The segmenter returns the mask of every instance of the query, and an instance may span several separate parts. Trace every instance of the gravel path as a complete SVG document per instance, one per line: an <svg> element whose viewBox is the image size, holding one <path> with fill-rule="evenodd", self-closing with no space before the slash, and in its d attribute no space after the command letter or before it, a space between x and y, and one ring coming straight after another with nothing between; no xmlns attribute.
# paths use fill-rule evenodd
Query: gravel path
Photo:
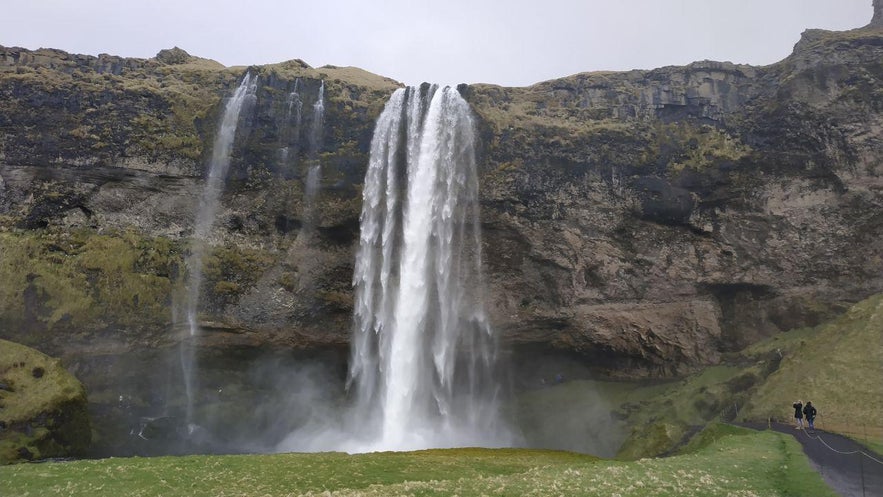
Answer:
<svg viewBox="0 0 883 497"><path fill-rule="evenodd" d="M813 431L805 430L797 430L791 425L775 423L770 426L773 430L795 436L800 443L814 467L833 490L843 497L883 497L883 457L852 440L845 437L817 429ZM756 429L767 429L766 425L750 424L741 425Z"/></svg>

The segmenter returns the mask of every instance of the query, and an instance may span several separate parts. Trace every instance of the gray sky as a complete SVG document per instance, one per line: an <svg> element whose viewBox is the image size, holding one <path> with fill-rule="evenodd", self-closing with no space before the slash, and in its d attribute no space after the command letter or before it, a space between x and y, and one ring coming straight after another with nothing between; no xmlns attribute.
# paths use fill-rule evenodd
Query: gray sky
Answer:
<svg viewBox="0 0 883 497"><path fill-rule="evenodd" d="M299 58L316 67L327 64L359 67L412 85L425 81L443 83L484 82L516 87L584 71L646 69L707 59L764 66L787 56L805 28L841 30L865 26L872 17L871 0L448 0L430 3L417 0L314 0L310 2L291 0L2 0L0 7L0 45L30 48L58 48L69 52L96 55L100 53L147 58L165 48L180 47L197 56L214 59L227 66L274 63Z"/></svg>

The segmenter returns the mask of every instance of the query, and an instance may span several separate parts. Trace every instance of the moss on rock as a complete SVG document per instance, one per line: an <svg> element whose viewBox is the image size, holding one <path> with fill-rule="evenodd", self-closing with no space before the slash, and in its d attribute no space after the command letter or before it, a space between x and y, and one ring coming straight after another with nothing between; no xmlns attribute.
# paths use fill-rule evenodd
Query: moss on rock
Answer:
<svg viewBox="0 0 883 497"><path fill-rule="evenodd" d="M85 389L79 381L62 367L59 361L28 347L0 339L0 465L17 461L58 457L67 457L82 454L90 444L91 434Z"/></svg>
<svg viewBox="0 0 883 497"><path fill-rule="evenodd" d="M88 230L63 231L57 230L0 232L0 250L4 255L0 265L0 314L8 328L51 331L76 330L94 330L114 325L136 326L163 323L169 321L168 308L172 286L180 264L180 255L176 244L165 238L148 238L131 231L101 234Z"/></svg>

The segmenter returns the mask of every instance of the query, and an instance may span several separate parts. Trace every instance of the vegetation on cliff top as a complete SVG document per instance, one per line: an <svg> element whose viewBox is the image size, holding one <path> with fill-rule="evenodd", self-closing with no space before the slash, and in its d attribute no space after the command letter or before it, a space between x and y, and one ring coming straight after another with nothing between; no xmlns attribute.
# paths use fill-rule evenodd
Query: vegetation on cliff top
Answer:
<svg viewBox="0 0 883 497"><path fill-rule="evenodd" d="M29 114L28 109L39 104L59 107L52 123L58 143L67 144L65 153L109 159L120 156L142 156L167 159L179 156L193 161L201 156L204 140L199 129L200 121L206 119L217 105L224 91L241 73L198 59L183 64L165 65L154 60L120 59L118 70L103 67L97 62L56 51L38 51L26 55L19 63L0 64L1 81L0 92L6 96L0 109L9 116L26 116L29 121L16 124L37 126L35 133L46 127L35 120L46 113Z"/></svg>

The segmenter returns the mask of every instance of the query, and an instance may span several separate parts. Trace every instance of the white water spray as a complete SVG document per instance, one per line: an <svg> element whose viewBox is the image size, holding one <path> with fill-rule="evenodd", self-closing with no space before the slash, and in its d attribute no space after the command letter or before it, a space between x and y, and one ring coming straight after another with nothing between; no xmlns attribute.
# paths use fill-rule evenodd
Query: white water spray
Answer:
<svg viewBox="0 0 883 497"><path fill-rule="evenodd" d="M232 150L241 111L246 106L254 103L257 86L257 78L247 73L231 98L227 101L221 122L214 142L212 156L202 197L200 201L194 226L192 250L186 261L189 273L186 298L186 317L189 328L189 343L182 347L181 360L187 401L186 414L188 426L193 424L193 394L196 390L195 381L196 377L195 340L199 333L197 314L198 304L203 279L202 266L206 251L206 243L216 218L220 198L230 163Z"/></svg>

